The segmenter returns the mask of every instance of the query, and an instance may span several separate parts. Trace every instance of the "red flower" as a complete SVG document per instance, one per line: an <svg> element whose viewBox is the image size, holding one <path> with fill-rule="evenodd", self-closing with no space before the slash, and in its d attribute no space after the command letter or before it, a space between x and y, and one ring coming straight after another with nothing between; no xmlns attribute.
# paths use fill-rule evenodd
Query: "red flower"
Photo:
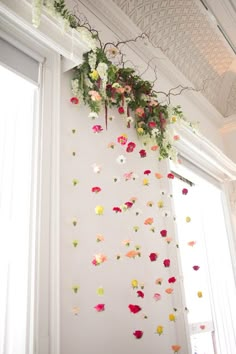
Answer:
<svg viewBox="0 0 236 354"><path fill-rule="evenodd" d="M72 97L70 100L71 103L74 104L78 104L79 103L79 99L76 97Z"/></svg>
<svg viewBox="0 0 236 354"><path fill-rule="evenodd" d="M174 174L170 173L166 176L170 179L174 179Z"/></svg>
<svg viewBox="0 0 236 354"><path fill-rule="evenodd" d="M126 150L126 152L133 152L133 151L136 146L136 144L132 142L131 142L129 143L128 144Z"/></svg>
<svg viewBox="0 0 236 354"><path fill-rule="evenodd" d="M125 111L123 107L121 105L118 109L118 111L120 114L124 114Z"/></svg>
<svg viewBox="0 0 236 354"><path fill-rule="evenodd" d="M142 310L142 308L138 305L133 305L131 304L128 306L131 312L135 314Z"/></svg>
<svg viewBox="0 0 236 354"><path fill-rule="evenodd" d="M185 195L189 194L188 193L188 189L184 188L182 190L182 194Z"/></svg>
<svg viewBox="0 0 236 354"><path fill-rule="evenodd" d="M165 267L169 267L170 265L170 259L165 259L163 262L163 263Z"/></svg>
<svg viewBox="0 0 236 354"><path fill-rule="evenodd" d="M152 121L148 123L148 126L151 128L155 128L157 126L156 122Z"/></svg>
<svg viewBox="0 0 236 354"><path fill-rule="evenodd" d="M133 204L132 202L125 202L124 204L128 207L126 208L130 208L134 205Z"/></svg>
<svg viewBox="0 0 236 354"><path fill-rule="evenodd" d="M101 125L94 125L92 128L93 132L95 133L99 133L103 131L103 127L102 129Z"/></svg>
<svg viewBox="0 0 236 354"><path fill-rule="evenodd" d="M151 174L151 170L146 170L145 169L144 174L147 175Z"/></svg>
<svg viewBox="0 0 236 354"><path fill-rule="evenodd" d="M99 193L101 190L101 188L99 187L94 187L90 190L94 193Z"/></svg>
<svg viewBox="0 0 236 354"><path fill-rule="evenodd" d="M169 283L175 283L176 282L176 278L174 277L170 277L168 280Z"/></svg>
<svg viewBox="0 0 236 354"><path fill-rule="evenodd" d="M196 266L193 266L193 268L195 271L199 270L200 267L198 265L194 265Z"/></svg>
<svg viewBox="0 0 236 354"><path fill-rule="evenodd" d="M94 306L94 309L98 312L106 311L105 310L105 304L96 304L98 305Z"/></svg>
<svg viewBox="0 0 236 354"><path fill-rule="evenodd" d="M114 210L117 214L118 212L121 213L122 212L121 208L117 207L113 207L113 212Z"/></svg>
<svg viewBox="0 0 236 354"><path fill-rule="evenodd" d="M133 332L133 335L138 339L142 338L143 334L143 331L139 330L135 330L137 331Z"/></svg>
<svg viewBox="0 0 236 354"><path fill-rule="evenodd" d="M149 258L150 258L150 262L151 260L152 262L157 260L158 256L158 254L156 253L150 253Z"/></svg>
<svg viewBox="0 0 236 354"><path fill-rule="evenodd" d="M160 233L162 237L166 237L167 235L167 230L164 229L160 231Z"/></svg>
<svg viewBox="0 0 236 354"><path fill-rule="evenodd" d="M140 290L138 290L137 293L138 297L144 298L144 293Z"/></svg>
<svg viewBox="0 0 236 354"><path fill-rule="evenodd" d="M143 149L139 151L140 157L142 158L146 157L146 151Z"/></svg>

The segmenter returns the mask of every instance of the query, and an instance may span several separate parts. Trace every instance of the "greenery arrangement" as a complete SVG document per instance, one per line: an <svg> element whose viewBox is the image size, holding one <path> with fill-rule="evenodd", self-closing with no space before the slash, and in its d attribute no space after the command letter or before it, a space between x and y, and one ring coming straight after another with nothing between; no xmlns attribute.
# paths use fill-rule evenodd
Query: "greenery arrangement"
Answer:
<svg viewBox="0 0 236 354"><path fill-rule="evenodd" d="M123 58L123 54L120 49L120 46L139 39L146 38L145 33L132 40L121 41L116 43L109 43L103 44L99 36L98 31L92 28L86 19L80 18L66 8L65 0L51 1L34 0L35 14L33 22L36 26L39 24L40 12L43 4L50 12L64 20L66 25L78 31L81 37L91 49L83 55L83 63L74 69L74 76L72 82L72 90L73 96L71 100L72 103L78 103L82 101L90 107L91 112L89 116L95 119L104 107L105 112L106 126L107 126L108 109L116 107L119 113L125 120L129 128L133 122L136 129L138 136L142 138L145 144L149 144L156 146L160 160L168 158L176 160L177 152L173 145L175 140L179 140L179 136L174 134L174 125L181 124L192 126L185 119L181 110L180 106L173 107L170 105L170 94L176 95L170 91L165 95L169 100L165 105L158 101L158 92L154 89L155 81L151 82L143 79L133 68L126 67ZM185 88L179 86L182 92ZM117 62L117 57L121 60Z"/></svg>

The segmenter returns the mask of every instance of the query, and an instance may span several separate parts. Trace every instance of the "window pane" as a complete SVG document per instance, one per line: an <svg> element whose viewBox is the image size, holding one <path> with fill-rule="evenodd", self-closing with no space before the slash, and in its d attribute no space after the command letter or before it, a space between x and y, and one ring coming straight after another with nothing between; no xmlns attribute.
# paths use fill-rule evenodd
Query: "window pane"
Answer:
<svg viewBox="0 0 236 354"><path fill-rule="evenodd" d="M0 277L1 281L0 304L0 354L21 354L25 353L26 344L28 299L28 281L29 253L31 237L30 230L32 161L35 100L38 88L14 73L0 66L0 95L1 99L0 112L0 239L1 243L0 252Z"/></svg>
<svg viewBox="0 0 236 354"><path fill-rule="evenodd" d="M214 341L218 353L234 354L236 345L236 328L234 319L236 315L236 295L232 264L232 260L230 256L229 245L224 213L222 198L222 191L219 187L194 173L182 167L177 170L177 173L192 181L195 185L191 186L178 178L174 179L173 186L174 202L177 220L178 237L183 278L186 301L186 305L188 309L188 320L190 328L192 347L192 353L202 354L204 353L211 354L215 353L214 348ZM188 189L188 194L183 196L182 191L183 187ZM191 222L186 222L187 215L191 218Z"/></svg>

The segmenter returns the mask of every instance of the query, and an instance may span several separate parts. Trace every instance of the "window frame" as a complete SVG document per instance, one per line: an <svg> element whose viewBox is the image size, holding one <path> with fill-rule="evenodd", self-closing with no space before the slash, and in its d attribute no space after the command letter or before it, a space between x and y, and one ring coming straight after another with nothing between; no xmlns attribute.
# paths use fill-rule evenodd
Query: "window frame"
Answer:
<svg viewBox="0 0 236 354"><path fill-rule="evenodd" d="M22 24L21 17L17 22L8 11L0 11L0 29L2 38L31 55L43 57L44 61L41 65L40 74L41 82L38 106L38 119L35 127L36 139L34 152L37 157L32 168L33 181L31 230L35 236L32 246L30 263L31 267L31 275L29 281L29 289L28 296L29 302L28 325L26 342L27 346L26 354L40 354L59 353L60 342L59 333L60 324L59 317L59 205L59 187L60 117L60 85L61 63L60 54L49 48L41 42L26 28Z"/></svg>

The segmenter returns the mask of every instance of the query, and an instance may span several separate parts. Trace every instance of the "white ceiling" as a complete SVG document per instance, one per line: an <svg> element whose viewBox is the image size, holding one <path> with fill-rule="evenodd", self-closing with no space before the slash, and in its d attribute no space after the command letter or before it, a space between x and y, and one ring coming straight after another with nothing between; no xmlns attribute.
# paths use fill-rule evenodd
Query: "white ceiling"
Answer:
<svg viewBox="0 0 236 354"><path fill-rule="evenodd" d="M198 89L205 87L202 92L205 96L218 110L225 117L236 115L236 57L232 47L236 47L236 0L204 0L205 8L200 0L112 0L130 19L140 30L148 35L153 45L161 48L161 49L169 59L186 77ZM230 42L230 44L225 40L225 35Z"/></svg>

